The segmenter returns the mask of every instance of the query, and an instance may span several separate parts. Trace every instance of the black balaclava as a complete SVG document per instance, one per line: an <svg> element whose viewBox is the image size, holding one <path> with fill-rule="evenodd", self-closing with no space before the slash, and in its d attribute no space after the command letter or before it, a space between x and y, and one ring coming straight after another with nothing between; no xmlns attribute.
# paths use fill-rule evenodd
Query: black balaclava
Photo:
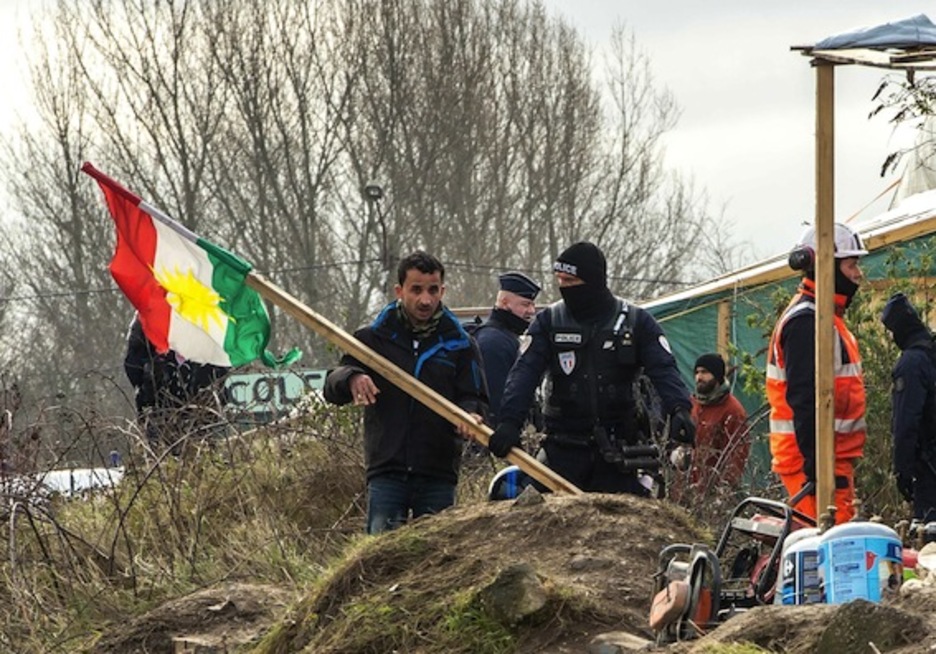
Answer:
<svg viewBox="0 0 936 654"><path fill-rule="evenodd" d="M882 313L881 320L884 325L892 334L895 342L902 351L909 346L918 342L930 340L930 334L928 329L923 323L916 310L903 293L896 293L888 301Z"/></svg>
<svg viewBox="0 0 936 654"><path fill-rule="evenodd" d="M607 265L604 255L596 245L582 241L570 246L560 254L554 265L554 271L568 274L580 278L584 283L576 286L560 287L560 293L573 318L580 322L596 322L608 316L614 308L615 300L607 285Z"/></svg>
<svg viewBox="0 0 936 654"><path fill-rule="evenodd" d="M840 260L836 258L834 269L834 289L836 294L841 295L845 297L845 308L849 307L859 287L859 285L852 281L841 271ZM812 268L807 271L806 277L815 282L815 270Z"/></svg>
<svg viewBox="0 0 936 654"><path fill-rule="evenodd" d="M845 304L846 309L850 305L859 287L859 285L852 281L841 272L841 266L837 259L835 267L835 292L846 297Z"/></svg>

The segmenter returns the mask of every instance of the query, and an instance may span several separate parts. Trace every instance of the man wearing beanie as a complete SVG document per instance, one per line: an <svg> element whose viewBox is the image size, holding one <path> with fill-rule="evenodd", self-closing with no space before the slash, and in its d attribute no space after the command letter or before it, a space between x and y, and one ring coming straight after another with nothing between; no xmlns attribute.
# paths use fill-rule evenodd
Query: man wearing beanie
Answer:
<svg viewBox="0 0 936 654"><path fill-rule="evenodd" d="M900 292L890 298L883 311L881 320L902 352L892 372L892 409L893 465L898 490L904 499L913 504L913 517L926 522L936 520L936 356L932 335L907 297Z"/></svg>
<svg viewBox="0 0 936 654"><path fill-rule="evenodd" d="M804 272L800 287L774 327L767 353L766 390L770 408L770 448L772 456L772 469L780 478L791 496L798 494L809 483L814 493L805 495L794 507L814 519L817 515L814 488L816 477L816 388L815 380L816 285L813 261L816 250L815 228L808 228L791 254L790 265ZM862 456L866 434L865 415L865 391L858 342L845 324L843 317L863 278L858 259L867 254L860 237L845 224L834 224L835 306L834 327L838 342L834 353L835 489L834 496L836 524L848 521L854 514L854 463Z"/></svg>
<svg viewBox="0 0 936 654"><path fill-rule="evenodd" d="M521 272L512 271L499 275L499 287L494 306L487 320L478 327L473 334L481 351L489 393L489 416L492 424L496 424L501 399L509 371L516 361L520 346L520 336L525 333L536 313L535 300L541 287L533 280Z"/></svg>
<svg viewBox="0 0 936 654"><path fill-rule="evenodd" d="M726 367L722 355L715 353L706 353L698 357L694 367L695 391L692 397L691 417L696 426L696 445L688 477L689 486L694 492L693 497L694 501L716 489L734 490L740 483L750 448L750 434L743 428L747 417L745 409L731 392L725 377ZM681 485L674 484L674 496Z"/></svg>
<svg viewBox="0 0 936 654"><path fill-rule="evenodd" d="M690 398L661 327L649 313L614 296L608 288L606 259L600 249L590 242L577 242L563 251L554 264L554 273L562 300L539 313L528 330L530 340L510 373L500 408L499 420L488 447L496 456L505 457L513 447L520 447L520 430L544 374L547 378L544 417L546 435L541 452L552 469L584 491L631 493L647 497L650 493L637 476L640 466L622 455L625 447L646 444L646 436L638 425L633 385L642 368L652 382L670 419L670 440L691 445L695 431L689 415Z"/></svg>

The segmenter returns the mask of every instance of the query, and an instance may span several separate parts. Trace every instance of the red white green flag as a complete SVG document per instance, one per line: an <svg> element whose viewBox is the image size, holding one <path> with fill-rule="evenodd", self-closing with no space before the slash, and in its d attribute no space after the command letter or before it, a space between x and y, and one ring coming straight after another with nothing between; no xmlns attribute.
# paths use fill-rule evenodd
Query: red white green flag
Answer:
<svg viewBox="0 0 936 654"><path fill-rule="evenodd" d="M117 229L117 243L109 268L114 279L138 312L145 335L161 353L171 349L186 359L222 366L240 366L260 358L270 366L293 362L299 356L297 350L278 361L265 349L271 336L267 311L257 292L245 284L245 278L253 266L234 254L199 237L89 164L85 163L81 170L98 181Z"/></svg>

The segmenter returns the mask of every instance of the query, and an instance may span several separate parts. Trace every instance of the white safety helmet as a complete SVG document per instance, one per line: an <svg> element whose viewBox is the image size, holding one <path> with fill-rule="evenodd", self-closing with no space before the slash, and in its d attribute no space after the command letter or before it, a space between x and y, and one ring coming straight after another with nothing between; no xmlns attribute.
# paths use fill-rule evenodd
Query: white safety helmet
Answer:
<svg viewBox="0 0 936 654"><path fill-rule="evenodd" d="M859 234L847 225L835 222L834 229L834 258L841 259L856 257L864 257L868 253ZM797 248L810 248L814 253L817 248L815 227L809 227L800 238Z"/></svg>

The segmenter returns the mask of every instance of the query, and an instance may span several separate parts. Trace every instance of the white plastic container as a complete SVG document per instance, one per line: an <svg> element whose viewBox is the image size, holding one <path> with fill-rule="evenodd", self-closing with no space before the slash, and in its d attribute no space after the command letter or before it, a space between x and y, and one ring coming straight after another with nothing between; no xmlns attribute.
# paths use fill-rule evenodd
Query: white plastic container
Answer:
<svg viewBox="0 0 936 654"><path fill-rule="evenodd" d="M831 528L821 536L818 551L819 561L826 602L830 604L840 604L856 599L863 599L874 602L896 595L902 582L902 542L894 530L882 524L869 522L849 522Z"/></svg>
<svg viewBox="0 0 936 654"><path fill-rule="evenodd" d="M773 601L786 605L793 605L821 603L823 598L822 580L819 569L818 551L820 543L818 528L802 528L790 533L784 542L781 554L781 565L777 591Z"/></svg>

